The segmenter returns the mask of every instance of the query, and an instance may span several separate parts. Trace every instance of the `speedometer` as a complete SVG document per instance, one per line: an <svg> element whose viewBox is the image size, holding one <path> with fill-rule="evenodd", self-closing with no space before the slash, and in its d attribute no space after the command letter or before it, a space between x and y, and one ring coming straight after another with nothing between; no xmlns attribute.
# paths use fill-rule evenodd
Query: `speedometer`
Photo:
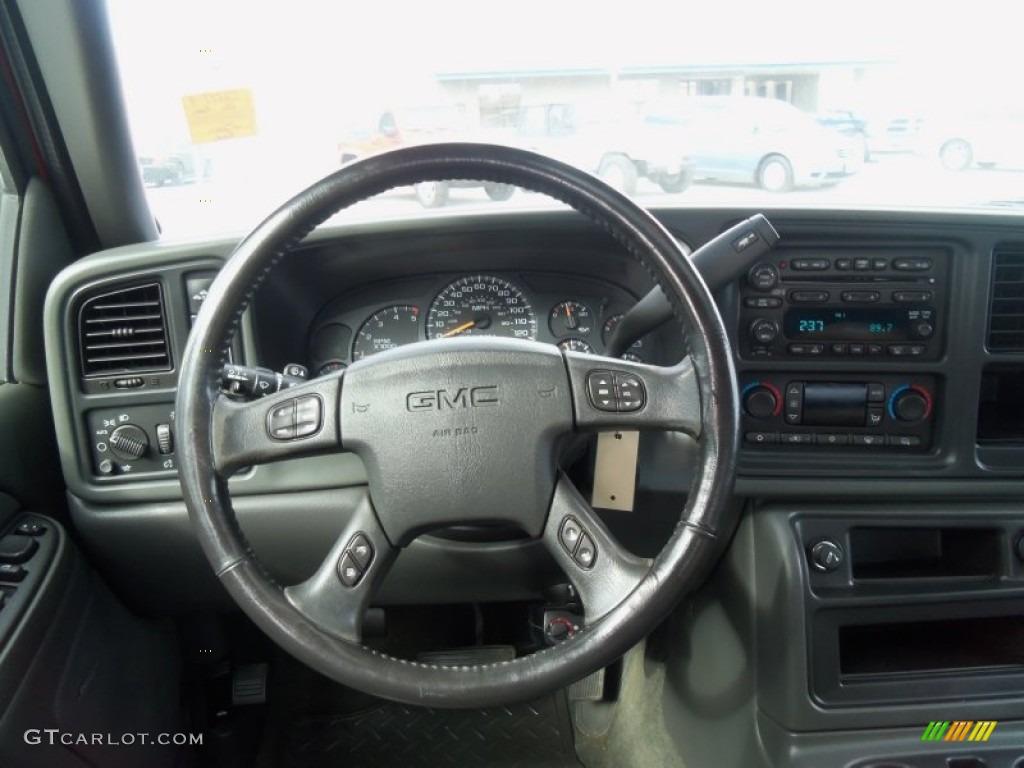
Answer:
<svg viewBox="0 0 1024 768"><path fill-rule="evenodd" d="M460 335L482 335L534 339L537 335L537 321L533 309L521 291L508 281L495 276L477 275L456 280L441 291L431 304L426 323L428 339L453 337Z"/></svg>

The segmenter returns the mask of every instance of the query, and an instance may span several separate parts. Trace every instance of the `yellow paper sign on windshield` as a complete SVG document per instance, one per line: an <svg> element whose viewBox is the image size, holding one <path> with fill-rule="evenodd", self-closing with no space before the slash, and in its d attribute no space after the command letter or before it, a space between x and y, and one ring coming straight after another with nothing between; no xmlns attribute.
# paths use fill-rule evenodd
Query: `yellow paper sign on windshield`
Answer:
<svg viewBox="0 0 1024 768"><path fill-rule="evenodd" d="M254 104L251 90L243 88L187 95L183 97L183 105L192 141L195 145L228 139L254 136L257 132Z"/></svg>

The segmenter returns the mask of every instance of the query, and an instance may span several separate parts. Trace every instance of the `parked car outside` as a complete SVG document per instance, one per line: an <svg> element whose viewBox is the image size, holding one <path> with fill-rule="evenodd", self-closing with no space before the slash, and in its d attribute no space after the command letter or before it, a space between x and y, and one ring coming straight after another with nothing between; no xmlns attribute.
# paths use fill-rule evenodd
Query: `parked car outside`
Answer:
<svg viewBox="0 0 1024 768"><path fill-rule="evenodd" d="M372 154L400 147L443 141L477 139L464 105L454 104L429 104L365 113L344 127L338 145L339 164L344 165ZM457 180L425 182L415 185L414 190L418 201L425 208L443 207L448 201L451 188L482 188L491 200L503 201L512 197L516 188L510 185Z"/></svg>
<svg viewBox="0 0 1024 768"><path fill-rule="evenodd" d="M824 127L838 132L851 140L855 147L859 147L865 163L871 160L871 136L868 120L854 110L836 108L819 112L814 116L818 123Z"/></svg>
<svg viewBox="0 0 1024 768"><path fill-rule="evenodd" d="M646 178L668 193L681 193L690 186L694 178L695 164L678 132L668 127L627 118L601 120L596 117L584 118L576 105L565 103L529 104L520 108L513 143L555 158L597 175L608 184L627 195L635 195L639 180Z"/></svg>
<svg viewBox="0 0 1024 768"><path fill-rule="evenodd" d="M671 101L660 101L647 106L644 119L650 124L675 126L696 162L696 179L757 185L766 191L783 192L802 186L823 186L835 184L857 172L863 164L863 155L849 138L818 124L812 116L783 101L754 97L700 96Z"/></svg>
<svg viewBox="0 0 1024 768"><path fill-rule="evenodd" d="M930 118L923 135L922 144L925 154L937 158L946 169L954 171L966 170L975 165L983 167L997 166L1020 169L1024 167L1024 142L1020 139L1024 132L1024 110L969 111Z"/></svg>
<svg viewBox="0 0 1024 768"><path fill-rule="evenodd" d="M137 154L137 159L144 183L159 186L167 184L174 185L197 181L201 177L207 175L206 163L193 150L181 149L162 153L150 152Z"/></svg>

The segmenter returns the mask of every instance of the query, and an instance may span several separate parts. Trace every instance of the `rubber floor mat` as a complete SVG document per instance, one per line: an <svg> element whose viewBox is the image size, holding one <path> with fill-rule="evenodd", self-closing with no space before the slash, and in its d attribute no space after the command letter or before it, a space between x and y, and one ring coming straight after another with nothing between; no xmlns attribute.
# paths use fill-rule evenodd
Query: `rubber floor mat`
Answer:
<svg viewBox="0 0 1024 768"><path fill-rule="evenodd" d="M565 694L559 693L530 703L476 710L439 710L389 703L351 714L302 718L291 722L286 732L282 768L405 768L451 766L459 767L542 768L581 767L574 750Z"/></svg>

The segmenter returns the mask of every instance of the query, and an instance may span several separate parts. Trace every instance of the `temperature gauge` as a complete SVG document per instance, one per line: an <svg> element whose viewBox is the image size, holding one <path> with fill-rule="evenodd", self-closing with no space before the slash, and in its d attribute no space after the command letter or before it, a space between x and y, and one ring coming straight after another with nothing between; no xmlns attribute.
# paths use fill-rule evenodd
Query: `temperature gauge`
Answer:
<svg viewBox="0 0 1024 768"><path fill-rule="evenodd" d="M572 351L593 354L594 350L592 346L583 340L576 338L567 338L558 342L557 346L566 351Z"/></svg>
<svg viewBox="0 0 1024 768"><path fill-rule="evenodd" d="M605 322L602 329L602 339L605 345L607 346L616 328L623 318L623 314L617 314L609 317ZM642 349L644 343L642 338L632 344L630 348L632 350Z"/></svg>

